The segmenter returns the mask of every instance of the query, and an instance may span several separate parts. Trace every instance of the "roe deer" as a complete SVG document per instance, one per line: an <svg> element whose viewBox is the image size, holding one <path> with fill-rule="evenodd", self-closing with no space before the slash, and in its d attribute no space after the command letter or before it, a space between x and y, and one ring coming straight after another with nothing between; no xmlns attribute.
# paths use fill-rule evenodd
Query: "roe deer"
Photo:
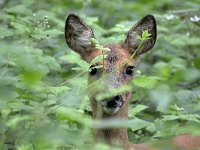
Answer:
<svg viewBox="0 0 200 150"><path fill-rule="evenodd" d="M149 51L154 45L156 41L157 30L156 29L156 21L152 15L147 15L138 22L135 26L130 29L124 42L119 44L110 44L103 46L110 49L110 51L104 51L107 57L96 64L93 64L89 73L89 77L88 82L89 85L93 83L102 77L104 71L104 74L112 74L101 80L101 84L104 88L97 88L96 86L92 86L89 90L89 95L90 101L92 108L93 117L96 119L106 119L115 118L128 119L128 108L129 100L131 97L131 91L116 95L108 99L100 101L96 101L96 95L100 93L106 93L114 89L124 85L129 85L133 77L134 69L140 60L141 55ZM98 50L95 46L91 41L94 36L92 29L87 25L77 16L71 13L66 20L65 29L65 35L66 41L69 47L76 52L79 53L84 60L91 64L91 61L97 56L102 54L102 51ZM122 147L124 149L128 150L132 149L141 150L154 149L144 145L136 144L130 144L128 138L127 129L123 128L108 128L104 129L96 129L94 132L94 136L97 141L102 141L108 143L109 145ZM200 144L200 139L189 135L183 135L171 141L171 143L181 148L190 150L195 149L199 146L198 141ZM147 30L151 34L150 39L143 42L142 46L138 49L140 42L137 37L137 35L141 35L143 30ZM103 63L103 68L95 68L95 65L102 65ZM135 54L134 58L127 62L131 57L134 52Z"/></svg>

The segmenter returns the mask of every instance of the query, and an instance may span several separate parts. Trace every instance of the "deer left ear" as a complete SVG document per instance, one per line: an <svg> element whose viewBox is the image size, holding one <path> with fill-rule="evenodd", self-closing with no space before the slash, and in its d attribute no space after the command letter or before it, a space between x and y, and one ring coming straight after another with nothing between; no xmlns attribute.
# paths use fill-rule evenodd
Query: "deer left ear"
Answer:
<svg viewBox="0 0 200 150"><path fill-rule="evenodd" d="M148 30L148 33L151 34L150 39L146 40L142 45L141 47L136 54L139 55L140 55L150 50L155 45L157 32L156 26L156 22L154 16L150 15L148 15L143 18L133 27L131 29L128 33L127 37L125 41L125 45L129 50L132 54L137 49L141 41L137 38L137 35L142 36L142 31L147 30Z"/></svg>
<svg viewBox="0 0 200 150"><path fill-rule="evenodd" d="M94 35L92 29L84 22L79 17L79 16L72 14L70 14L67 18L65 26L65 36L66 42L71 49L78 53L84 58L94 47L94 46L91 42L91 38L94 38Z"/></svg>

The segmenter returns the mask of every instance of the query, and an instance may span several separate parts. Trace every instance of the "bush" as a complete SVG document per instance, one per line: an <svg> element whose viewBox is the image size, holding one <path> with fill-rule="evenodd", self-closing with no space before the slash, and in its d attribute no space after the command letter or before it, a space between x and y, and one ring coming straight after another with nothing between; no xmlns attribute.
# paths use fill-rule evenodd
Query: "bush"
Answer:
<svg viewBox="0 0 200 150"><path fill-rule="evenodd" d="M93 145L91 109L87 95L87 76L88 64L80 59L76 53L70 51L65 42L64 35L64 25L66 17L69 13L73 12L78 14L94 29L96 38L103 44L110 43L117 43L124 39L125 35L128 30L134 23L145 15L151 13L155 15L158 27L158 39L156 45L150 54L146 55L138 67L133 82L132 81L134 95L131 101L129 115L131 122L129 130L129 136L131 141L137 143L172 137L184 133L200 134L199 126L200 124L200 71L200 55L199 50L200 42L200 19L198 15L199 5L197 0L191 2L187 1L180 1L164 0L159 2L142 0L140 1L133 1L123 0L111 1L104 0L98 1L94 0L80 1L82 0L55 1L15 0L17 1L1 0L0 3L1 10L0 23L0 100L0 149L16 149L20 150L37 149L111 149L103 144Z"/></svg>

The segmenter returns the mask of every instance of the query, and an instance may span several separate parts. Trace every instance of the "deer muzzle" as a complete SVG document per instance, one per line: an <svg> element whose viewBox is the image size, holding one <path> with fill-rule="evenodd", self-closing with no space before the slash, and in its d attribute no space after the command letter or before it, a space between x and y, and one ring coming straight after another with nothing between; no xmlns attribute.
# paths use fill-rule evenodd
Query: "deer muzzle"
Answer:
<svg viewBox="0 0 200 150"><path fill-rule="evenodd" d="M105 112L109 114L113 114L117 112L122 106L124 102L122 97L121 95L117 95L113 97L105 100L101 101L102 106Z"/></svg>

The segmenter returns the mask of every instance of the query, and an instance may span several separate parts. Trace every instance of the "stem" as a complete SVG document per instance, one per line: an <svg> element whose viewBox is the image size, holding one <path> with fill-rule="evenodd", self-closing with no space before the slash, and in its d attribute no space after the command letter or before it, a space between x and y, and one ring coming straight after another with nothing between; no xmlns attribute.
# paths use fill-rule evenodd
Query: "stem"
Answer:
<svg viewBox="0 0 200 150"><path fill-rule="evenodd" d="M103 61L103 69L104 67L104 53L102 49ZM104 68L103 70L103 75L104 73Z"/></svg>

